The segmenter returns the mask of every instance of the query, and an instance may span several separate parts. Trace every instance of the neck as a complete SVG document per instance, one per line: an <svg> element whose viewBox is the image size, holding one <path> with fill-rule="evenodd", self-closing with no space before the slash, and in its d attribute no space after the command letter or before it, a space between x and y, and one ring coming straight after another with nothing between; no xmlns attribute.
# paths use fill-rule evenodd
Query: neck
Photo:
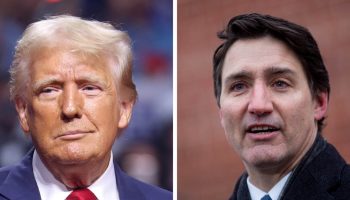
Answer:
<svg viewBox="0 0 350 200"><path fill-rule="evenodd" d="M284 173L272 173L274 174L266 173L249 173L249 170L248 172L250 180L250 181L253 185L267 193L268 192L272 189L273 186L277 184L279 180L280 180L291 171L287 171Z"/></svg>
<svg viewBox="0 0 350 200"><path fill-rule="evenodd" d="M110 159L111 155L109 153L104 159L84 162L85 163L71 164L65 164L50 162L45 162L45 160L41 159L44 164L57 180L64 184L68 189L85 188L89 186L101 176L106 170L109 164Z"/></svg>

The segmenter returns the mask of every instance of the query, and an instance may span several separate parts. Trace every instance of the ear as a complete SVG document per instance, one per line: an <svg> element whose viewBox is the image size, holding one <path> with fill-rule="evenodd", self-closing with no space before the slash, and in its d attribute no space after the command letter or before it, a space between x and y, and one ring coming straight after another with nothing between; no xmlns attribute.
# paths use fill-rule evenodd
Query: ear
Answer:
<svg viewBox="0 0 350 200"><path fill-rule="evenodd" d="M328 107L328 93L324 92L323 92L318 95L317 96L315 100L314 116L315 120L319 120L325 117L326 112Z"/></svg>
<svg viewBox="0 0 350 200"><path fill-rule="evenodd" d="M134 101L125 101L121 102L120 114L120 118L118 123L118 127L122 129L123 128L124 128L128 125L131 118L133 106L134 105Z"/></svg>
<svg viewBox="0 0 350 200"><path fill-rule="evenodd" d="M15 99L15 104L19 119L21 127L24 132L27 133L29 132L28 115L28 106L26 102L23 98L19 97L18 97L16 98Z"/></svg>

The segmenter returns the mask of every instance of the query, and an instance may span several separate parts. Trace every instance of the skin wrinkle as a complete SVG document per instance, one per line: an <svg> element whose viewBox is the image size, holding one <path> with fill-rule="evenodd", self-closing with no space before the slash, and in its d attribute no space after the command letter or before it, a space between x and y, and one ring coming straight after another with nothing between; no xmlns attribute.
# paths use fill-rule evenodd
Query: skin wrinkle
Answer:
<svg viewBox="0 0 350 200"><path fill-rule="evenodd" d="M50 51L44 51L37 57L33 57L35 61L30 68L30 85L35 85L30 90L27 104L22 100L16 100L16 107L19 113L22 127L31 136L40 157L55 177L69 188L83 187L88 186L100 176L107 167L110 157L110 151L114 141L121 129L127 126L130 118L133 102L125 102L120 100L114 78L107 63L104 59L93 57L83 57L78 54L71 53L64 48L58 48ZM83 131L83 136L76 139L62 139L61 135L67 131L75 130ZM47 93L41 93L47 86L54 88ZM91 85L93 88L85 89L85 85Z"/></svg>
<svg viewBox="0 0 350 200"><path fill-rule="evenodd" d="M315 139L317 130L316 120L324 116L327 108L327 94L322 94L319 99L312 98L301 64L292 51L281 42L268 36L256 39L239 40L231 46L226 55L223 67L222 78L224 82L220 99L220 113L221 123L225 131L227 138L236 151L241 157L253 184L267 192L281 178L293 169L310 147ZM253 140L247 132L247 127L256 124L272 125L280 129L275 136L267 140ZM230 89L236 80L243 83L237 91ZM284 81L281 88L274 85L276 81Z"/></svg>

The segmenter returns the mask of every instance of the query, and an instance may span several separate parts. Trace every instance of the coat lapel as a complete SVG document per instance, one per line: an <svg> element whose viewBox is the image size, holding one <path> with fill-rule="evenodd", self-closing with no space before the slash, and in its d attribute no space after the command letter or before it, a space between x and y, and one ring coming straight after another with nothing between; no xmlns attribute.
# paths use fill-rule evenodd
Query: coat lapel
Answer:
<svg viewBox="0 0 350 200"><path fill-rule="evenodd" d="M25 157L20 164L3 170L8 170L8 174L4 180L0 185L0 195L8 199L14 200L21 199L32 200L36 200L40 199L40 195L39 190L36 183L33 172L32 163L33 150L31 150Z"/></svg>
<svg viewBox="0 0 350 200"><path fill-rule="evenodd" d="M229 200L251 200L251 199L247 183L247 179L248 175L246 172L240 177L239 181L238 181L233 194Z"/></svg>

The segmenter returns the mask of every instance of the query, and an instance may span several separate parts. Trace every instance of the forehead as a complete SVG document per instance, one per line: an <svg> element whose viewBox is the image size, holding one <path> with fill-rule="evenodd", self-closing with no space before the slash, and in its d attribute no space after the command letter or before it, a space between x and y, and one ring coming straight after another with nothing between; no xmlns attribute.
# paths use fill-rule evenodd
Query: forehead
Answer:
<svg viewBox="0 0 350 200"><path fill-rule="evenodd" d="M47 48L36 52L32 56L32 61L30 67L30 74L33 79L39 78L43 76L51 75L70 76L68 75L81 76L99 76L103 79L110 79L112 75L109 65L111 64L109 60L105 57L101 56L96 56L86 55L82 53L74 52L67 48Z"/></svg>
<svg viewBox="0 0 350 200"><path fill-rule="evenodd" d="M269 36L264 37L255 39L242 39L235 42L229 49L225 57L223 65L222 77L223 81L227 76L237 73L241 73L242 71L246 71L254 74L266 71L270 68L286 68L300 74L302 76L304 76L303 68L299 60L293 51L289 48L282 42Z"/></svg>

